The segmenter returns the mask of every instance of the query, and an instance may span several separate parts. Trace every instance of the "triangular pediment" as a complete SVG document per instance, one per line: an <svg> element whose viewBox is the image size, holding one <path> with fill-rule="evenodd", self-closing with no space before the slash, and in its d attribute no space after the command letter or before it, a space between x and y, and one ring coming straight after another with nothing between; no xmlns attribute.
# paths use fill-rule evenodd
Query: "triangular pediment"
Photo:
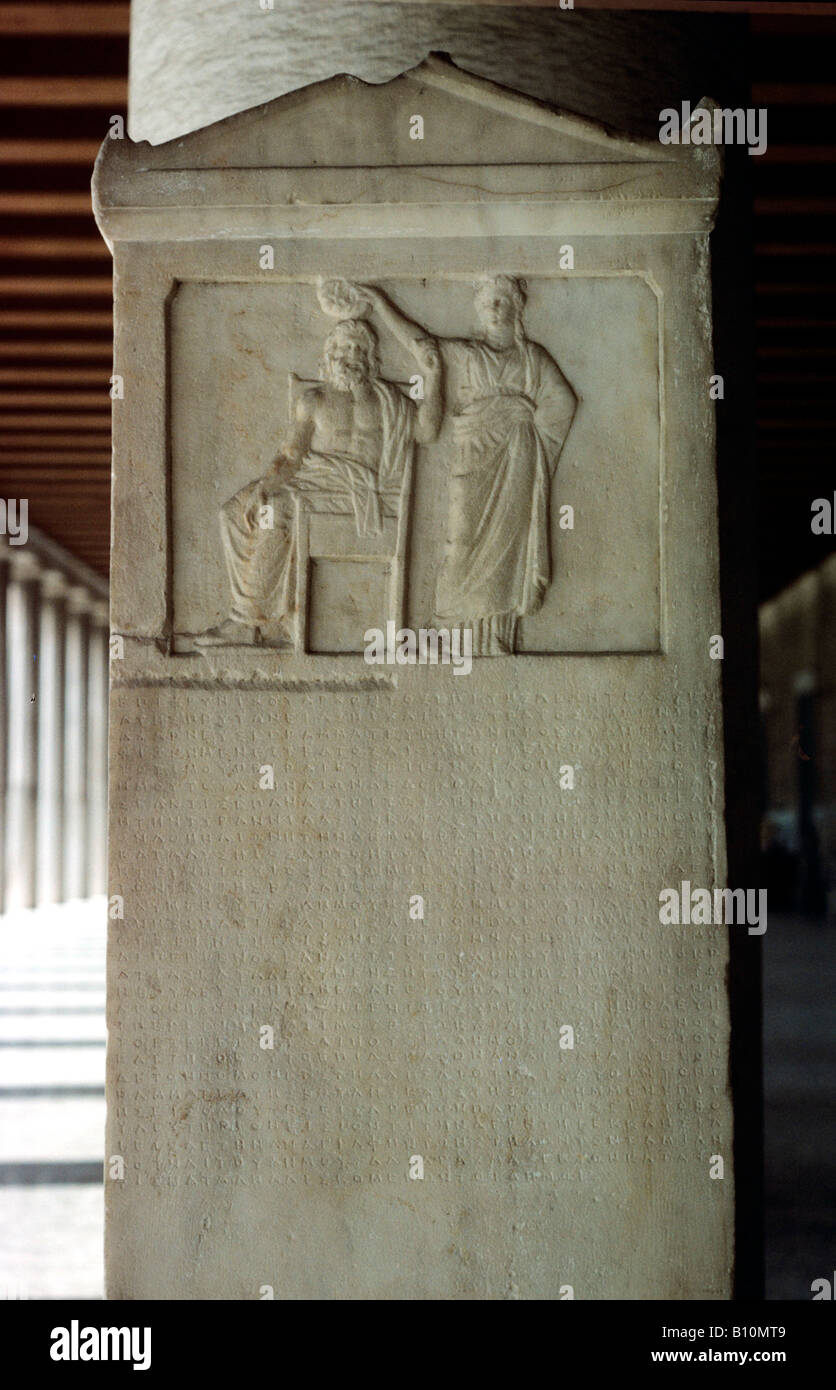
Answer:
<svg viewBox="0 0 836 1390"><path fill-rule="evenodd" d="M586 118L563 111L458 68L445 54L431 54L424 62L383 84L370 84L345 73L295 91L159 146L140 144L146 169L254 168L424 166L638 162L673 162L677 153L657 143L632 139ZM423 138L415 138L414 116L423 119Z"/></svg>
<svg viewBox="0 0 836 1390"><path fill-rule="evenodd" d="M373 225L385 236L448 235L457 226L455 208L487 204L506 209L514 230L522 225L512 208L535 208L525 224L529 235L550 234L555 222L546 205L560 206L560 227L576 235L623 231L698 230L711 224L721 163L716 148L638 140L461 70L444 55L432 54L419 65L381 85L342 75L299 89L161 145L106 138L92 179L94 210L105 240L159 240L226 236L337 235L338 222L315 209L348 209L338 228L352 236L368 236ZM492 224L499 235L503 213Z"/></svg>

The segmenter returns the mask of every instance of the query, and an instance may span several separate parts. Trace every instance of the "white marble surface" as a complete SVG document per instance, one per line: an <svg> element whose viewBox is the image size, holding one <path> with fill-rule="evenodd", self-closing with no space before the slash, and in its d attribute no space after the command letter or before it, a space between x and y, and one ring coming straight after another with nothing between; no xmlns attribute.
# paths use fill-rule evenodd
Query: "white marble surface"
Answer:
<svg viewBox="0 0 836 1390"><path fill-rule="evenodd" d="M116 355L128 387L115 412L113 621L126 646L112 670L110 892L123 895L126 917L111 924L108 1151L126 1155L127 1181L107 1184L109 1296L255 1299L265 1283L282 1299L557 1299L568 1284L579 1298L728 1298L733 1230L725 932L659 924L659 889L685 878L706 886L724 882L720 673L708 647L719 626L708 246L719 173L715 152L638 143L558 114L435 61L384 88L338 79L155 150L109 141L96 170L96 211L116 253ZM223 612L222 574L211 551L229 475L251 479L287 409L286 370L313 371L322 318L313 288L322 273L377 286L440 340L474 336L463 285L496 272L530 281L531 331L579 389L583 400L555 469L556 486L586 488L568 554L555 553L553 611L536 652L476 660L467 678L424 665L370 678L362 658L260 650L224 666L173 641L179 613L205 623ZM441 435L435 474L417 451L411 594L426 597L452 510L450 483L465 454ZM482 393L502 445L497 470L513 453L524 496L540 404L496 364ZM403 373L380 305L375 310L388 375ZM625 288L640 279L659 307L655 341L639 296ZM418 99L427 125L423 146L407 134ZM529 307L506 360L518 366ZM724 1154L726 1180L709 1179L709 1158ZM262 244L276 247L272 272L257 265ZM411 895L425 897L424 919L409 917ZM561 1025L576 1029L575 1049L560 1047ZM572 273L559 262L567 240L575 247ZM413 1155L425 1160L423 1181L408 1176ZM273 1048L259 1047L261 1025L274 1028Z"/></svg>

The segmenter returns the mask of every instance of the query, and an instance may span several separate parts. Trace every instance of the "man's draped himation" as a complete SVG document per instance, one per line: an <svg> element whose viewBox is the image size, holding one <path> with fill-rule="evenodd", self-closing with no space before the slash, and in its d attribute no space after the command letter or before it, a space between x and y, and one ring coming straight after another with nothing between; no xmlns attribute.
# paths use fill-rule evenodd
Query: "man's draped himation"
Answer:
<svg viewBox="0 0 836 1390"><path fill-rule="evenodd" d="M296 543L294 519L296 497L301 497L307 511L354 516L358 536L374 536L381 532L383 516L397 516L402 483L413 445L415 408L394 383L378 379L371 382L381 411L381 456L374 464L343 453L309 451L293 474L275 473L246 485L221 508L220 519L221 533L232 593L231 617L240 622L257 626L291 618L296 585ZM271 527L262 527L262 507L272 507Z"/></svg>

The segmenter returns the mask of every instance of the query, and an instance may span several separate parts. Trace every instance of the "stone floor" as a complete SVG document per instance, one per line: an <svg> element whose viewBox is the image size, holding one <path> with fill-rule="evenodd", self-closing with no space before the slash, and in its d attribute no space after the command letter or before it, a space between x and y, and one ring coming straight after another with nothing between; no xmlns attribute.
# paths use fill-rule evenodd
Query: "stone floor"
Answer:
<svg viewBox="0 0 836 1390"><path fill-rule="evenodd" d="M833 1281L836 1268L836 929L801 918L770 917L764 941L764 1037L766 1298L802 1300L811 1299L811 1282L820 1277Z"/></svg>
<svg viewBox="0 0 836 1390"><path fill-rule="evenodd" d="M104 1134L104 1071L105 1045L104 980L106 901L102 898L7 914L0 921L0 1297L37 1299L102 1298L102 1165Z"/></svg>

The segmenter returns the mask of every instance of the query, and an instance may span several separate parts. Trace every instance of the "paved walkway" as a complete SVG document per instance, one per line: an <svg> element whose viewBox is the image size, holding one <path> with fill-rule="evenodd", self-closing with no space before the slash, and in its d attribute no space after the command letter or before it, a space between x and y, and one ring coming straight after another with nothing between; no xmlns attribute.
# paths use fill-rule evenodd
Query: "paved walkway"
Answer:
<svg viewBox="0 0 836 1390"><path fill-rule="evenodd" d="M40 1299L102 1298L102 1170L104 1137L105 979L106 899L100 898L11 913L0 919L0 1297Z"/></svg>
<svg viewBox="0 0 836 1390"><path fill-rule="evenodd" d="M836 1268L836 929L795 917L770 918L764 941L764 1026L766 1291L767 1299L810 1300L813 1279L833 1279Z"/></svg>

